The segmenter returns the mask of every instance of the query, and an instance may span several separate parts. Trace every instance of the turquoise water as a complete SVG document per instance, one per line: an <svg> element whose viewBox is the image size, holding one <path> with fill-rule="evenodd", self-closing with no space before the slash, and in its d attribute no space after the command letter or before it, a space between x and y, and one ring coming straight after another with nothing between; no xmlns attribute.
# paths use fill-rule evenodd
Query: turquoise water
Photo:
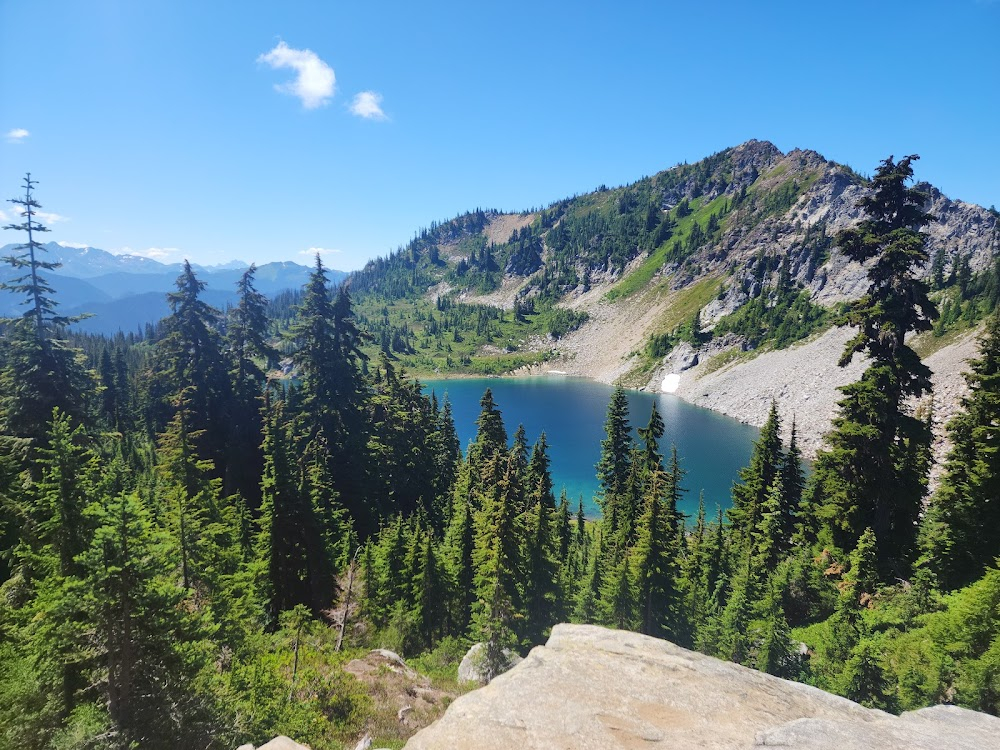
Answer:
<svg viewBox="0 0 1000 750"><path fill-rule="evenodd" d="M531 445L544 430L550 447L551 465L556 494L565 487L574 508L581 495L588 516L599 514L593 497L598 488L595 466L599 459L604 422L613 387L586 379L561 376L542 376L529 378L484 378L425 381L425 392L435 392L440 400L446 394L452 405L459 437L464 450L475 435L480 399L487 386L492 389L494 400L502 413L510 437L521 423L525 427ZM682 485L687 488L680 510L693 518L697 510L699 491L704 491L709 515L713 514L717 505L725 509L730 506L730 490L739 470L748 463L753 442L759 434L757 429L730 418L690 404L673 395L627 391L632 428L646 425L654 400L665 422L665 434L661 441L661 450L667 454L671 444L676 444L682 467L687 472Z"/></svg>

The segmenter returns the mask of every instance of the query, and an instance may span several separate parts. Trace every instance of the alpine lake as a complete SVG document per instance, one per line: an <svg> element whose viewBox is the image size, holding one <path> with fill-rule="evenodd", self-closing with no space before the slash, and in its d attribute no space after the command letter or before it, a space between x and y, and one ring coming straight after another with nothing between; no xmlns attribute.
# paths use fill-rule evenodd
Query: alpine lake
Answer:
<svg viewBox="0 0 1000 750"><path fill-rule="evenodd" d="M464 452L475 436L481 397L487 388L491 389L496 406L501 411L510 438L523 423L530 447L542 432L546 433L556 499L564 488L574 513L581 498L588 518L600 515L595 498L599 486L596 474L604 432L604 424L613 386L582 378L551 374L537 377L505 378L470 378L422 381L425 393L434 393L442 403L446 397L451 404L459 438ZM697 513L699 494L704 493L706 511L710 521L720 507L725 511L731 505L730 491L740 469L747 465L758 429L718 413L687 403L675 395L626 390L634 438L638 440L637 428L646 425L655 402L665 424L665 433L660 442L661 453L668 457L672 445L676 445L684 478L681 484L685 491L678 509L693 521Z"/></svg>

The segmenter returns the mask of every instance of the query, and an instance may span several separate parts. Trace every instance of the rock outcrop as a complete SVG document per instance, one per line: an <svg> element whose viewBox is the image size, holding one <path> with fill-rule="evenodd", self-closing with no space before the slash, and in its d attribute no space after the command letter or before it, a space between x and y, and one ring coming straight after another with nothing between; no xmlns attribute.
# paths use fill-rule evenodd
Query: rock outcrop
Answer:
<svg viewBox="0 0 1000 750"><path fill-rule="evenodd" d="M463 658L458 669L458 679L459 683L468 682L484 684L488 680L484 673L485 647L484 643L476 643L469 650ZM503 670L505 671L521 661L521 657L508 649L504 649L503 653L507 663Z"/></svg>
<svg viewBox="0 0 1000 750"><path fill-rule="evenodd" d="M940 706L895 716L862 706L806 685L794 683L680 648L672 643L637 634L581 625L556 625L546 646L535 648L524 661L486 686L456 700L439 721L415 735L405 746L407 750L453 749L510 750L653 748L693 748L714 749L776 747L800 750L828 748L839 750L1000 750L1000 719L951 706Z"/></svg>

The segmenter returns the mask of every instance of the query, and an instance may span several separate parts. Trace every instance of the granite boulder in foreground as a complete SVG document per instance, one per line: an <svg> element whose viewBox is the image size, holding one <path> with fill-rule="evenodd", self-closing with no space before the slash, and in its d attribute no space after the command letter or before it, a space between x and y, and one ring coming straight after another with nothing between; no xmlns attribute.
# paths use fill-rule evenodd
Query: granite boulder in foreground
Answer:
<svg viewBox="0 0 1000 750"><path fill-rule="evenodd" d="M778 747L789 749L888 750L1000 750L1000 719L952 706L938 706L897 716L866 708L838 696L680 648L669 642L633 633L581 625L557 625L545 647L535 647L524 661L486 686L456 699L440 720L416 734L405 746L406 750L474 749L485 750L661 748L727 748Z"/></svg>

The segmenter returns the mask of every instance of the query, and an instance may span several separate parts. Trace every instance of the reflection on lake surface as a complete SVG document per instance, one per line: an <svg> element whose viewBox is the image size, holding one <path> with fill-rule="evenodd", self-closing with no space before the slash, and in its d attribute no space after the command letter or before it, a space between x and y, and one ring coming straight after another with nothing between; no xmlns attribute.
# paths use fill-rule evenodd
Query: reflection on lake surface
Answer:
<svg viewBox="0 0 1000 750"><path fill-rule="evenodd" d="M502 413L510 437L520 423L525 426L530 446L544 430L550 447L551 466L556 495L565 487L574 508L581 495L588 515L597 515L597 507L593 497L598 488L595 465L599 459L605 417L613 387L587 379L559 376L542 376L526 378L480 378L425 381L425 392L434 391L440 400L446 394L451 402L463 451L475 436L480 398L486 388L491 388L497 406ZM665 434L661 442L661 451L668 454L671 444L676 444L683 469L687 472L683 484L688 490L679 508L691 517L696 513L699 491L704 491L709 515L713 515L717 505L728 509L730 502L730 490L740 468L747 464L758 430L728 417L690 404L673 395L627 391L632 428L646 425L654 400L665 422Z"/></svg>

